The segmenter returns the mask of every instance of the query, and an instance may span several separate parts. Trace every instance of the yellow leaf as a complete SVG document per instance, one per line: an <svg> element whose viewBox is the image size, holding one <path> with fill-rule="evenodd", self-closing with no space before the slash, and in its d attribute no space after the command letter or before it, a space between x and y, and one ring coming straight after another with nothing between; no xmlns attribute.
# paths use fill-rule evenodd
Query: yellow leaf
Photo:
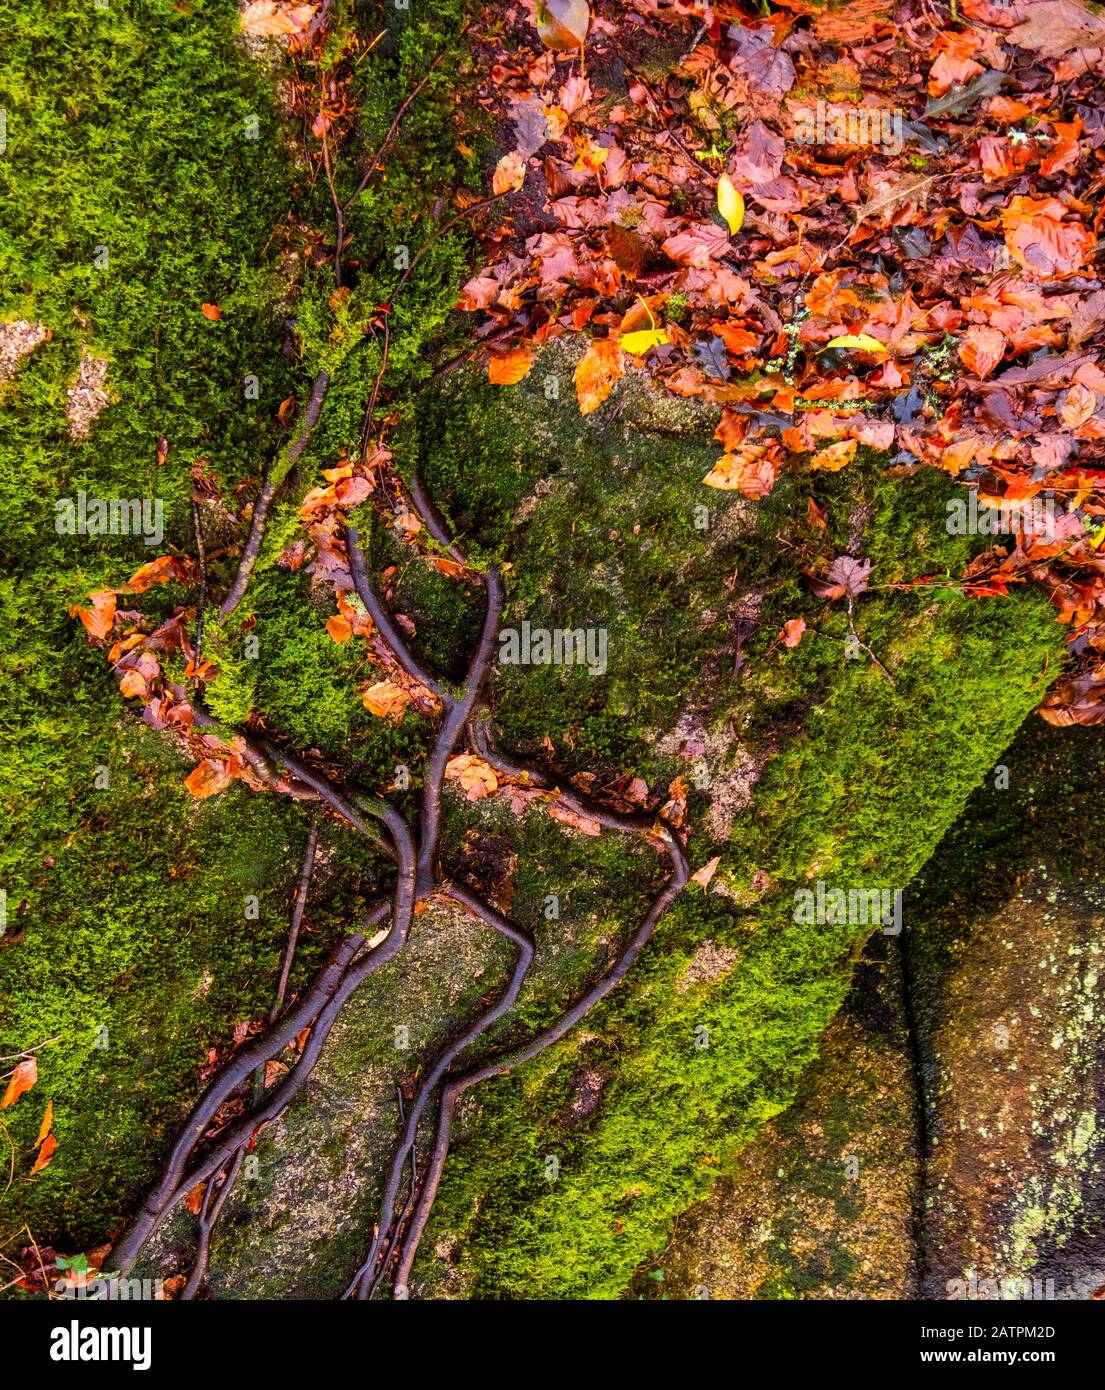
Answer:
<svg viewBox="0 0 1105 1390"><path fill-rule="evenodd" d="M622 336L619 341L621 348L625 351L636 356L643 354L653 347L668 343L669 339L665 330L661 328L653 328L629 333Z"/></svg>
<svg viewBox="0 0 1105 1390"><path fill-rule="evenodd" d="M520 189L524 183L526 171L524 160L518 150L513 150L499 159L493 177L493 192L497 195Z"/></svg>
<svg viewBox="0 0 1105 1390"><path fill-rule="evenodd" d="M820 351L825 351L836 348L886 354L888 350L884 344L869 334L863 333L857 335L844 335L833 338Z"/></svg>
<svg viewBox="0 0 1105 1390"><path fill-rule="evenodd" d="M853 460L857 447L857 441L853 439L841 441L832 444L821 450L811 459L810 466L811 470L818 470L835 472L840 470Z"/></svg>
<svg viewBox="0 0 1105 1390"><path fill-rule="evenodd" d="M735 235L740 229L744 220L745 206L743 196L736 188L728 174L723 172L719 178L717 188L717 203L718 209L728 226L731 235Z"/></svg>

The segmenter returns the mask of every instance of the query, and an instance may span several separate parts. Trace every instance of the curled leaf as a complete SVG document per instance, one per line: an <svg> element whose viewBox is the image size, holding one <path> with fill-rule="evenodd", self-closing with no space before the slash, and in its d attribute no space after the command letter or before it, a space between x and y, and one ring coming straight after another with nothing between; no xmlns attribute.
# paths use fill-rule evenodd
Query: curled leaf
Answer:
<svg viewBox="0 0 1105 1390"><path fill-rule="evenodd" d="M740 229L743 223L745 212L745 206L743 196L736 188L728 174L723 172L719 178L717 188L717 202L718 210L728 226L731 235L735 235Z"/></svg>
<svg viewBox="0 0 1105 1390"><path fill-rule="evenodd" d="M42 1144L49 1134L52 1128L53 1122L53 1101L48 1099L34 1147L37 1148Z"/></svg>
<svg viewBox="0 0 1105 1390"><path fill-rule="evenodd" d="M44 1169L51 1161L57 1146L57 1140L55 1135L49 1134L43 1141L31 1170L31 1175L35 1175Z"/></svg>
<svg viewBox="0 0 1105 1390"><path fill-rule="evenodd" d="M0 1100L0 1109L7 1108L16 1103L22 1095L29 1091L36 1083L38 1075L37 1059L33 1056L22 1061L16 1066L2 1100Z"/></svg>
<svg viewBox="0 0 1105 1390"><path fill-rule="evenodd" d="M720 856L715 856L710 859L691 875L691 881L699 885L705 890L709 884L720 863Z"/></svg>
<svg viewBox="0 0 1105 1390"><path fill-rule="evenodd" d="M862 351L882 354L886 354L888 350L883 343L869 334L862 333L857 335L846 334L831 339L821 351L827 351L831 349L840 349Z"/></svg>

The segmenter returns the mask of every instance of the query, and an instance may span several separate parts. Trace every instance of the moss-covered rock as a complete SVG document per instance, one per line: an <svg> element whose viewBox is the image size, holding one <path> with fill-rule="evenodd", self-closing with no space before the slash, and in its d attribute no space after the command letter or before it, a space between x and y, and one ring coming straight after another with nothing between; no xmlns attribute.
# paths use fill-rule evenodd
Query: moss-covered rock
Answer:
<svg viewBox="0 0 1105 1390"><path fill-rule="evenodd" d="M633 1281L630 1294L639 1298L784 1299L915 1298L919 1288L918 1224L921 1170L912 1048L906 1023L899 943L881 935L873 939L846 1003L825 1033L816 1059L803 1075L792 1104L737 1155L731 1175L721 1177L706 1200L677 1219L669 1245Z"/></svg>
<svg viewBox="0 0 1105 1390"><path fill-rule="evenodd" d="M1086 1297L1105 1285L1105 1249L1101 1245L1105 1031L1102 1007L1105 895L1096 823L1105 775L1105 753L1097 730L1057 729L1035 722L990 773L965 818L917 885L916 908L923 920L909 947L925 1097L926 1133L923 1291L928 1297L977 1296L978 1281L1053 1280L1051 1296Z"/></svg>
<svg viewBox="0 0 1105 1390"><path fill-rule="evenodd" d="M522 389L495 394L463 378L423 411L421 435L405 437L404 464L417 462L456 522L510 566L507 625L607 628L607 669L503 666L488 693L506 742L532 753L548 739L562 768L644 774L658 792L678 773L689 779L694 863L722 855L709 893L692 886L667 916L629 981L558 1047L511 1077L484 1086L467 1098L416 1283L417 1292L523 1297L616 1295L680 1210L702 1195L761 1126L789 1103L801 1071L845 995L869 925L796 922L794 891L816 883L892 890L907 885L1041 690L1062 638L1045 606L1029 595L997 605L876 586L856 604L857 631L886 668L848 656L846 620L809 593L793 557L798 546L812 564L846 549L875 559L875 585L953 567L964 558L942 528L945 481L933 475L891 482L873 457L837 479L791 476L758 508L699 486L714 456L711 413L661 398L635 374L612 397L610 418L579 418L569 387L576 349L557 347L541 358ZM372 1211L396 1106L393 1088L429 1061L442 1034L507 968L500 950L480 929L460 928L466 949L439 950L439 933L459 931L430 912L420 918L401 966L367 984L305 1094L257 1151L264 1181L219 1241L215 1289L263 1293L278 1267L280 1291L329 1296L344 1285L359 1223ZM500 801L472 806L449 797L444 857L454 873L503 879L513 915L538 937L538 962L515 1015L492 1035L494 1044L525 1037L576 996L630 930L664 876L656 855L605 834L596 841L563 829L538 810L518 818ZM785 620L802 614L811 627L792 651L774 640ZM813 486L830 519L825 539L808 526L805 499ZM413 569L406 611L435 613ZM293 1190L312 1215L301 1225L284 1205ZM350 1144L309 1111L317 1098ZM395 1056L395 1028L407 1026L411 1052ZM436 1022L420 1013L427 994L440 997ZM254 1203L264 1225L247 1228L244 1211ZM699 502L713 513L702 531L694 526ZM545 916L549 894L558 897L559 919ZM550 374L560 380L558 399L543 386Z"/></svg>

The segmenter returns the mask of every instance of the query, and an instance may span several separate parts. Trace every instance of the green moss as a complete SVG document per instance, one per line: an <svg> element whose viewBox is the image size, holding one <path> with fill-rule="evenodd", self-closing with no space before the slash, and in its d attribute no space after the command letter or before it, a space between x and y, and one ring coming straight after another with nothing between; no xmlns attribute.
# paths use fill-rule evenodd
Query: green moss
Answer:
<svg viewBox="0 0 1105 1390"><path fill-rule="evenodd" d="M349 265L359 273L351 300L331 302L332 270L312 268L292 287L276 228L292 208L301 225L326 227L333 216L324 182L300 177L297 130L286 127L276 95L280 58L252 56L238 29L238 0L159 0L100 9L74 0L36 9L1 0L7 149L0 163L0 319L41 322L51 333L0 390L0 592L2 839L0 881L8 896L8 931L0 939L0 1053L9 1054L45 1041L38 1088L5 1119L17 1150L16 1183L2 1199L7 1223L29 1221L37 1239L68 1249L102 1238L154 1174L164 1142L198 1088L209 1047L227 1045L235 1025L269 1008L303 828L296 806L237 790L198 804L180 786L190 763L136 723L104 661L66 610L96 588L119 585L155 553L137 537L59 536L53 525L59 497L156 497L164 506L166 548L193 553L190 466L206 460L229 506L248 498L267 459L282 473L288 436L276 420L281 400L305 397L319 364L341 368L312 448L275 515L250 601L223 630L208 609L205 652L222 672L208 692L213 713L230 726L257 710L298 746L347 756L370 784L389 780L399 759L416 762L426 734L372 721L358 702L359 655L329 640L305 579L271 564L296 528L297 501L318 463L356 445L363 406L379 366L379 340L359 331L395 289L389 238L405 235L414 254L432 232L428 213L443 189L477 166L454 138L455 65L443 64L411 112L406 132L349 217ZM447 2L429 19L378 6L388 36L356 70L362 127L351 148L376 148L402 99L460 26L460 6ZM461 230L436 242L392 310L389 390L416 383L453 341L448 323L464 248ZM376 871L359 845L333 850L336 878L318 894L295 974L300 983L328 942L360 916ZM85 352L107 358L109 405L84 443L67 435L66 391ZM228 584L235 558L218 506L204 510L214 593ZM30 1149L46 1097L54 1101L59 1148L48 1170L29 1180ZM146 612L165 614L196 597L174 585L135 600ZM335 63L353 6L339 5L331 47ZM248 894L261 898L260 918L245 915ZM157 464L157 439L168 440L167 463ZM221 307L217 322L201 313L203 303Z"/></svg>
<svg viewBox="0 0 1105 1390"><path fill-rule="evenodd" d="M903 484L884 478L881 460L868 455L838 478L787 477L757 509L710 494L698 484L711 462L709 418L646 398L624 403L624 426L578 420L573 402L548 404L542 384L550 372L570 382L571 359L552 354L534 366L531 387L493 404L467 383L446 422L448 449L430 432L423 445L423 466L457 512L512 564L509 618L549 626L609 626L609 671L601 678L561 668L506 668L496 680L497 715L511 744L533 751L547 735L565 764L642 773L660 784L687 766L663 736L689 707L705 730L728 730L721 762L708 770L715 786L734 773L733 749L742 746L757 770L755 795L720 833L708 815L713 789L691 794L694 864L720 851L723 896L691 888L668 914L628 984L592 1013L585 1027L514 1076L488 1084L467 1102L425 1252L448 1232L463 1232L456 1259L473 1293L503 1297L614 1296L647 1250L661 1246L667 1225L768 1117L785 1107L821 1032L838 1008L868 927L796 924L793 891L816 879L851 886L904 888L1040 693L1061 649L1062 634L1043 600L1031 595L993 605L885 586L960 568L968 551L943 529L948 481L932 473ZM895 682L868 660L847 658L842 608L813 599L799 572L847 552L873 559L872 590L857 601L855 625ZM636 884L590 869L608 891L597 939L623 937L661 881L662 863L646 855ZM687 990L679 986L698 945L708 938L739 953L739 962L724 980ZM582 1122L571 1118L576 1077L585 1069L607 1078L599 1110ZM579 879L550 855L547 876L522 871L533 901ZM747 601L756 616L735 678L731 628L734 607ZM784 621L798 615L811 625L800 647L786 651L775 639ZM831 521L823 537L805 523L805 496L813 486ZM707 531L695 531L693 507L700 500L715 511ZM553 1013L536 992L527 1009L535 1027ZM464 400L479 414L481 433L464 429ZM445 1277L434 1255L425 1254L423 1279ZM561 998L579 991L574 971L563 972ZM556 1183L543 1176L549 1153L560 1160ZM626 711L610 691L637 692ZM540 499L517 510L541 479Z"/></svg>

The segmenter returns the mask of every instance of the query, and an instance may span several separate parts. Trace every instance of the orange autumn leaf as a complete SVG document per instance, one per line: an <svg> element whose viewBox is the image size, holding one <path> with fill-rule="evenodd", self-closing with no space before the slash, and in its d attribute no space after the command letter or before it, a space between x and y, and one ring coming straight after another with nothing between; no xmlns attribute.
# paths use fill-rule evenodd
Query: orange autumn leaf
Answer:
<svg viewBox="0 0 1105 1390"><path fill-rule="evenodd" d="M43 1141L31 1170L32 1176L43 1170L51 1161L57 1146L57 1140L55 1135L49 1134Z"/></svg>
<svg viewBox="0 0 1105 1390"><path fill-rule="evenodd" d="M1080 223L1063 221L1067 208L1055 198L1036 199L1018 195L1002 210L1001 217L1006 246L1011 256L1027 271L1041 278L1057 275L1071 275L1078 271L1094 245L1094 235Z"/></svg>
<svg viewBox="0 0 1105 1390"><path fill-rule="evenodd" d="M784 646L788 648L795 648L801 641L807 626L804 618L798 617L787 621L781 630L779 636Z"/></svg>
<svg viewBox="0 0 1105 1390"><path fill-rule="evenodd" d="M488 361L488 381L494 385L512 385L522 380L531 369L533 358L532 350L524 345L507 353L493 354Z"/></svg>
<svg viewBox="0 0 1105 1390"><path fill-rule="evenodd" d="M498 789L498 781L495 771L488 763L473 755L463 754L451 758L446 766L445 775L447 779L457 781L465 792L467 800L476 801L492 794Z"/></svg>
<svg viewBox="0 0 1105 1390"><path fill-rule="evenodd" d="M177 579L186 579L188 575L187 567L174 556L164 555L139 567L130 578L125 587L127 592L141 594L153 586Z"/></svg>
<svg viewBox="0 0 1105 1390"><path fill-rule="evenodd" d="M147 692L147 682L140 671L132 669L126 672L122 678L119 685L120 693L126 698L144 698Z"/></svg>
<svg viewBox="0 0 1105 1390"><path fill-rule="evenodd" d="M16 1066L2 1100L0 1100L0 1109L8 1108L15 1103L36 1084L38 1076L37 1058L31 1057L22 1061Z"/></svg>
<svg viewBox="0 0 1105 1390"><path fill-rule="evenodd" d="M601 825L598 821L575 812L569 808L556 801L550 801L547 808L551 817L560 823L575 829L586 835L596 837L601 834Z"/></svg>
<svg viewBox="0 0 1105 1390"><path fill-rule="evenodd" d="M189 774L184 783L192 796L198 799L204 799L221 792L230 784L231 778L224 763L206 758Z"/></svg>
<svg viewBox="0 0 1105 1390"><path fill-rule="evenodd" d="M623 362L621 350L616 340L608 339L594 339L575 368L574 379L581 415L589 414L598 408L609 396L615 383L623 374Z"/></svg>
<svg viewBox="0 0 1105 1390"><path fill-rule="evenodd" d="M317 4L280 4L275 0L252 0L241 12L240 21L242 30L245 34L255 37L289 36L300 33L309 27L318 8Z"/></svg>
<svg viewBox="0 0 1105 1390"><path fill-rule="evenodd" d="M854 459L857 448L857 441L853 439L839 441L826 447L814 455L810 462L810 470L836 472L848 465Z"/></svg>
<svg viewBox="0 0 1105 1390"><path fill-rule="evenodd" d="M48 1099L35 1143L34 1147L37 1148L42 1144L49 1134L52 1128L53 1122L53 1101Z"/></svg>
<svg viewBox="0 0 1105 1390"><path fill-rule="evenodd" d="M221 317L221 307L211 304L205 303L201 305L201 313L210 321L218 321Z"/></svg>
<svg viewBox="0 0 1105 1390"><path fill-rule="evenodd" d="M960 358L969 369L981 378L985 378L1001 360L1004 354L1005 342L1003 334L996 329L988 326L974 325L967 330L960 341L958 349Z"/></svg>
<svg viewBox="0 0 1105 1390"><path fill-rule="evenodd" d="M351 622L343 614L339 613L330 616L327 621L326 628L329 635L335 643L340 644L345 642L351 637L353 630Z"/></svg>
<svg viewBox="0 0 1105 1390"><path fill-rule="evenodd" d="M389 680L385 680L376 683L362 693L362 702L366 710L377 717L388 718L398 721L402 716L406 706L411 700L411 696L404 688Z"/></svg>
<svg viewBox="0 0 1105 1390"><path fill-rule="evenodd" d="M69 615L79 617L86 630L90 640L106 638L112 630L116 608L116 594L112 591L103 591L89 595L93 606L91 610L82 609L78 606L70 607Z"/></svg>
<svg viewBox="0 0 1105 1390"><path fill-rule="evenodd" d="M738 490L744 496L752 500L760 500L771 492L777 477L777 467L769 445L745 444L733 452L725 454L702 480L706 486L727 491Z"/></svg>
<svg viewBox="0 0 1105 1390"><path fill-rule="evenodd" d="M201 1182L188 1191L185 1200L185 1206L192 1215L199 1215L202 1209L206 1187L206 1183Z"/></svg>

